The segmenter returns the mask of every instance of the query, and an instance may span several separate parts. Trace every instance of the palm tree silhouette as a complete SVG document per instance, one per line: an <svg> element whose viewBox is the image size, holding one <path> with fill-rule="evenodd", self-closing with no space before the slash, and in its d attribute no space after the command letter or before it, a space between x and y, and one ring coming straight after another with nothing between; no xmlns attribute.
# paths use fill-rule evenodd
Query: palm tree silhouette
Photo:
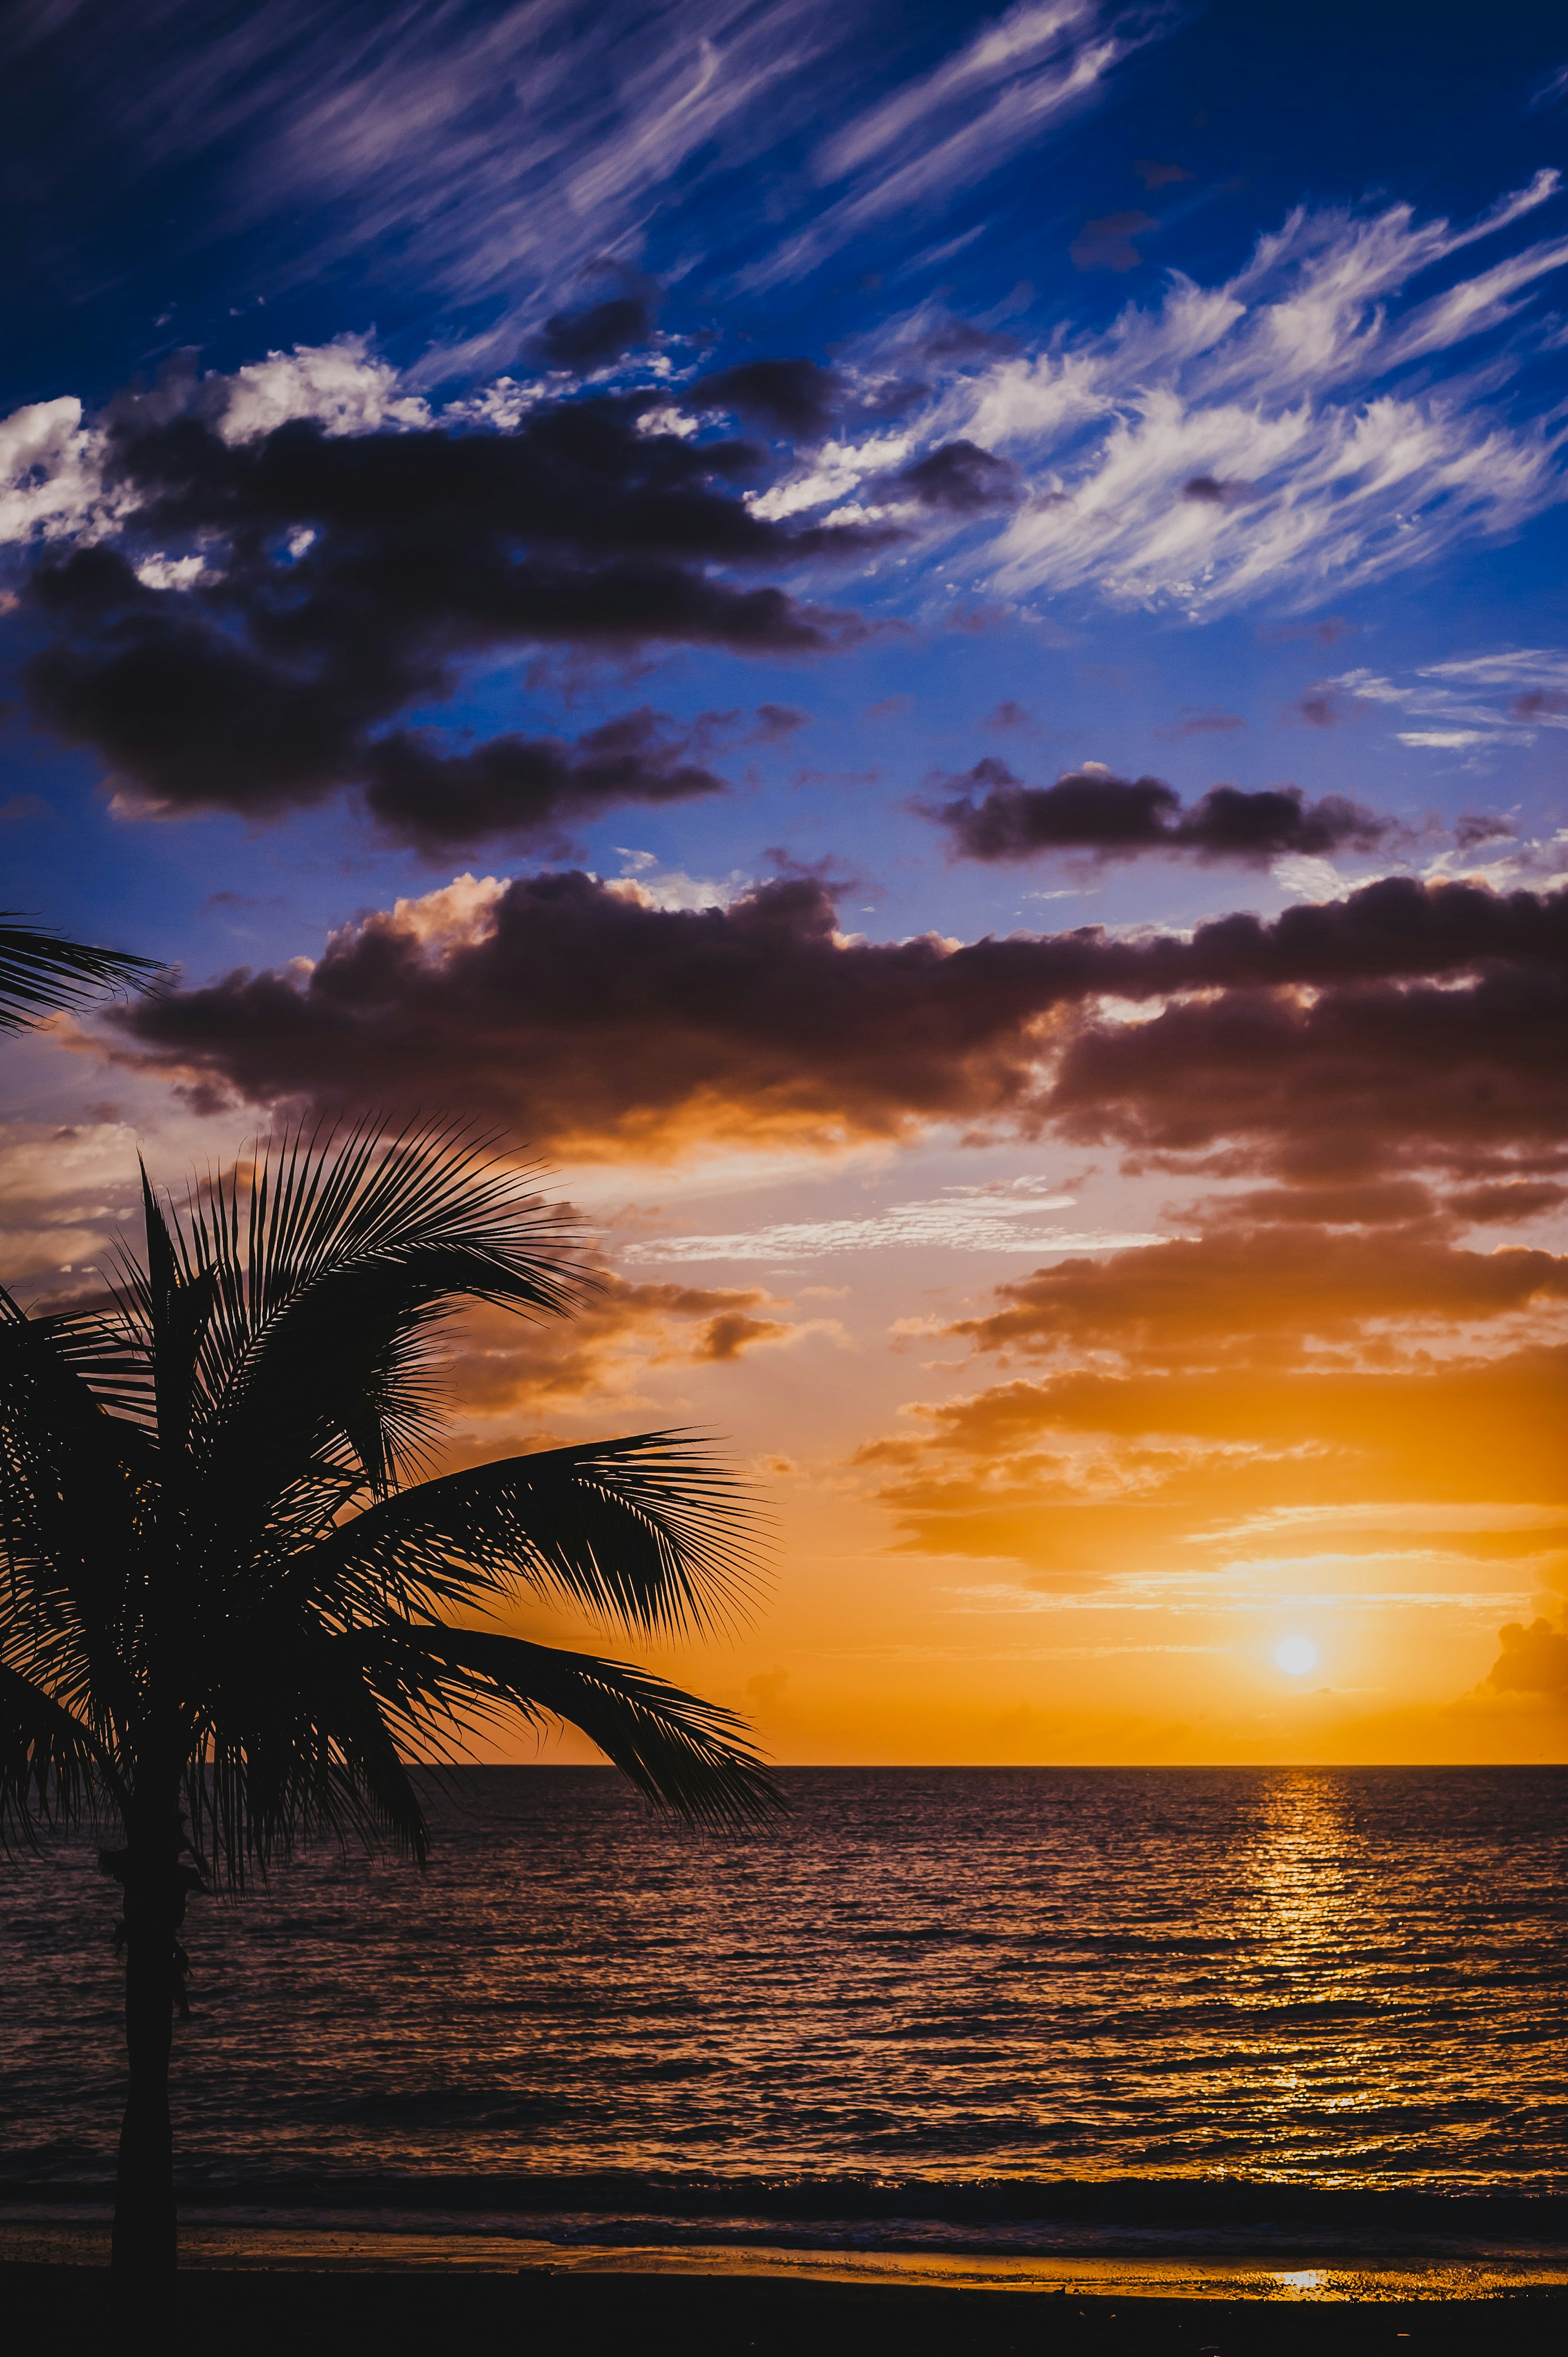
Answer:
<svg viewBox="0 0 1568 2357"><path fill-rule="evenodd" d="M682 1435L663 1432L551 1449L414 1482L436 1432L437 1337L452 1311L474 1300L538 1316L567 1313L587 1286L564 1224L483 1142L454 1126L421 1125L392 1137L368 1121L342 1134L287 1135L249 1168L206 1179L166 1212L143 1173L146 1265L126 1254L113 1300L93 1312L28 1316L0 1288L0 1830L35 1847L44 1827L109 1820L122 1838L100 1861L122 1887L129 2086L118 2156L113 2265L158 2275L176 2266L177 2233L168 2079L174 2007L185 2008L182 1917L192 1891L237 1890L311 1837L358 1837L424 1861L429 1833L404 1757L461 1758L475 1729L499 1717L573 1722L656 1804L708 1824L752 1818L783 1804L737 1718L638 1668L466 1624L530 1592L558 1598L646 1633L704 1627L748 1588L747 1511L742 1491Z"/></svg>
<svg viewBox="0 0 1568 2357"><path fill-rule="evenodd" d="M14 912L0 911L0 1031L28 1028L49 1012L72 1006L101 990L121 988L146 989L160 970L157 962L132 953L100 949L18 920Z"/></svg>

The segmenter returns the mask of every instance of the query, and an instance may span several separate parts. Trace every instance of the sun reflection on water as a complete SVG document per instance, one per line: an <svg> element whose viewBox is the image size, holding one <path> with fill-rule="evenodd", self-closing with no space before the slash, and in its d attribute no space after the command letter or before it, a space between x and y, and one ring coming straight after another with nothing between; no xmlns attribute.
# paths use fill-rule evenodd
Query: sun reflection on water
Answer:
<svg viewBox="0 0 1568 2357"><path fill-rule="evenodd" d="M1304 1771L1283 1773L1265 1787L1253 1857L1261 1933L1294 1960L1322 1969L1325 1949L1338 1948L1360 1880L1354 1829L1348 1824L1345 1788L1340 1781Z"/></svg>
<svg viewBox="0 0 1568 2357"><path fill-rule="evenodd" d="M1254 2074L1247 2093L1279 2136L1279 2160L1287 2166L1304 2142L1317 2141L1329 2119L1339 2116L1342 2157L1353 2164L1357 2115L1373 2115L1400 2099L1379 2043L1350 2025L1361 2021L1380 1974L1380 1950L1389 1929L1388 1889L1372 1867L1341 1776L1285 1770L1269 1781L1262 1792L1251 1851L1251 2013L1257 2032L1247 2043Z"/></svg>

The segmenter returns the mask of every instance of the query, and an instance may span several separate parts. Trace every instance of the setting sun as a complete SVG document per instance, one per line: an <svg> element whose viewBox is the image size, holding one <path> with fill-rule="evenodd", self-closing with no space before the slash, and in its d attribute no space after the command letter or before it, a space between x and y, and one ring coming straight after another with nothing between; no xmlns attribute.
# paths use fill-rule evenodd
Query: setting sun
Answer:
<svg viewBox="0 0 1568 2357"><path fill-rule="evenodd" d="M1308 1640L1298 1636L1292 1636L1283 1641L1275 1649L1274 1659L1278 1668L1293 1676L1304 1675L1314 1668L1318 1659L1317 1648Z"/></svg>

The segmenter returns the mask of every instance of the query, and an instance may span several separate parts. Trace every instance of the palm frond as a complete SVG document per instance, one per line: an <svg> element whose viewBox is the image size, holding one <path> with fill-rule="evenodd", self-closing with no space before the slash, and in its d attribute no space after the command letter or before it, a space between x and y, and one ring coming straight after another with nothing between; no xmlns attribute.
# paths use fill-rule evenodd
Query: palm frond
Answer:
<svg viewBox="0 0 1568 2357"><path fill-rule="evenodd" d="M106 1802L118 1809L125 1795L113 1760L91 1729L18 1670L0 1663L0 1846L9 1849L16 1837L35 1850L42 1829L75 1824Z"/></svg>
<svg viewBox="0 0 1568 2357"><path fill-rule="evenodd" d="M0 912L0 1030L19 1030L37 1023L48 1013L75 1006L104 990L148 989L162 970L158 962L129 952L101 949L21 921L14 912Z"/></svg>
<svg viewBox="0 0 1568 2357"><path fill-rule="evenodd" d="M124 1318L96 1311L27 1316L4 1286L0 1286L0 1421L19 1411L24 1398L36 1409L43 1398L51 1415L63 1415L70 1426L98 1422L108 1413L151 1426L154 1405L153 1366L145 1341Z"/></svg>
<svg viewBox="0 0 1568 2357"><path fill-rule="evenodd" d="M126 1585L142 1555L142 1526L156 1474L156 1451L145 1422L150 1374L145 1356L113 1321L92 1318L24 1318L8 1297L0 1297L0 1645L12 1667L44 1676L49 1692L78 1704L91 1696L96 1712L124 1710L130 1700L123 1639Z"/></svg>
<svg viewBox="0 0 1568 2357"><path fill-rule="evenodd" d="M583 1731L650 1802L693 1823L729 1827L785 1812L788 1806L737 1715L700 1699L634 1665L541 1646L520 1638L436 1624L410 1624L341 1641L362 1665L391 1730L411 1743L430 1739L433 1703L444 1705L455 1730L516 1715L563 1719Z"/></svg>
<svg viewBox="0 0 1568 2357"><path fill-rule="evenodd" d="M416 1791L363 1666L341 1640L307 1629L297 1633L280 1660L262 1647L247 1648L231 1663L230 1675L209 1697L204 1722L209 1735L188 1778L188 1810L193 1824L202 1828L218 1874L232 1889L243 1887L252 1864L263 1874L302 1843L320 1838L358 1839L369 1849L390 1846L423 1865L429 1850L428 1832Z"/></svg>
<svg viewBox="0 0 1568 2357"><path fill-rule="evenodd" d="M432 1349L436 1329L459 1308L477 1299L533 1316L564 1315L592 1286L572 1247L570 1222L530 1192L523 1174L461 1125L426 1124L389 1137L371 1120L343 1132L287 1133L248 1167L210 1177L195 1189L167 1231L182 1286L209 1278L213 1301L204 1327L199 1376L205 1426L224 1463L211 1462L211 1478L231 1485L242 1458L242 1489L253 1497L269 1464L320 1451L333 1434L359 1463L370 1491L380 1495L423 1465L438 1429L439 1387Z"/></svg>
<svg viewBox="0 0 1568 2357"><path fill-rule="evenodd" d="M653 1432L518 1456L434 1480L379 1502L338 1527L320 1547L291 1567L290 1580L310 1584L320 1609L441 1609L505 1594L509 1587L554 1592L575 1605L649 1633L710 1629L743 1607L757 1587L750 1546L755 1513L746 1487L706 1457L699 1437L679 1432Z"/></svg>

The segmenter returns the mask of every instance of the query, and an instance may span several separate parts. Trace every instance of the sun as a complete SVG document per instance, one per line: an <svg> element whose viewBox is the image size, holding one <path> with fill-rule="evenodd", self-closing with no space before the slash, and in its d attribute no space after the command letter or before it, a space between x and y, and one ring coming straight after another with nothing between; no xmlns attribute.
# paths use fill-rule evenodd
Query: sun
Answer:
<svg viewBox="0 0 1568 2357"><path fill-rule="evenodd" d="M1274 1660L1280 1669L1294 1676L1304 1675L1315 1666L1318 1658L1316 1646L1305 1637L1292 1636L1283 1640L1275 1649Z"/></svg>

